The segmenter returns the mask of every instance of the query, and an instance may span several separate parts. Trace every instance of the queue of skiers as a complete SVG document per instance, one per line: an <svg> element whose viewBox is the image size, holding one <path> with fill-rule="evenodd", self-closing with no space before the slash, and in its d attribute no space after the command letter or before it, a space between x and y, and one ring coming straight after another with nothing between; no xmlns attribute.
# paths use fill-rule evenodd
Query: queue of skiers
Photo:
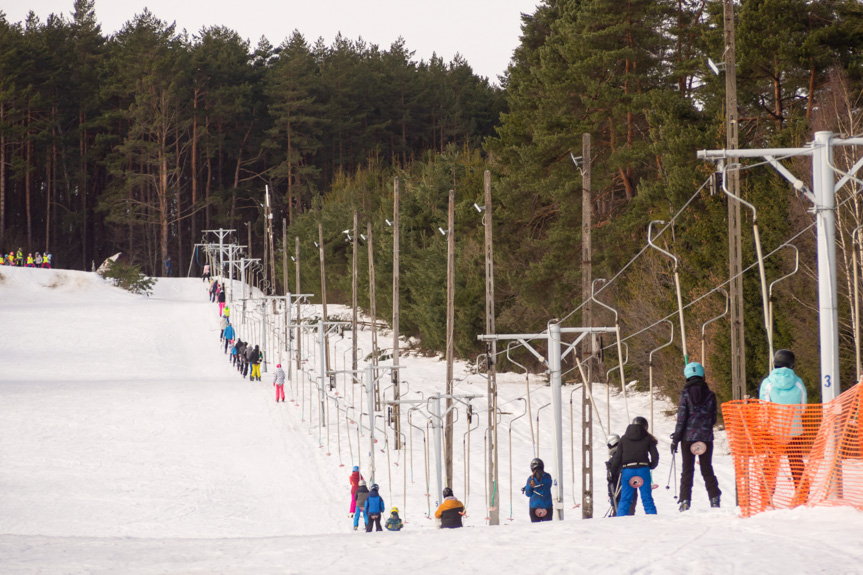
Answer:
<svg viewBox="0 0 863 575"><path fill-rule="evenodd" d="M18 248L17 252L11 251L2 258L3 265L10 266L51 269L53 256L47 251L42 254L35 252L35 257L32 253L28 253L25 258L21 248Z"/></svg>

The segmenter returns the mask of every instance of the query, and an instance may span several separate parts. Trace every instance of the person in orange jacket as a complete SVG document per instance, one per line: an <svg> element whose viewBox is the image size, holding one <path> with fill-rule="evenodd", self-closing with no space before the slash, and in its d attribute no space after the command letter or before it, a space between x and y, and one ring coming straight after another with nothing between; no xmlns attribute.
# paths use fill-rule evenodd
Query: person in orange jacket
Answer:
<svg viewBox="0 0 863 575"><path fill-rule="evenodd" d="M444 500L435 512L435 517L440 520L440 528L458 528L462 527L462 518L464 514L464 505L454 497L452 489L446 486L443 490Z"/></svg>

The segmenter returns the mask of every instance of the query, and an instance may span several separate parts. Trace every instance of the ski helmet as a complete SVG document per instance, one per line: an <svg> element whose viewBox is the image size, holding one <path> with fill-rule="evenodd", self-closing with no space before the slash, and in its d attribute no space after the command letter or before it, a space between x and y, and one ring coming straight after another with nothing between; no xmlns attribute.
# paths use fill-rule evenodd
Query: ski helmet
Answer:
<svg viewBox="0 0 863 575"><path fill-rule="evenodd" d="M773 363L775 368L784 367L794 369L795 361L795 356L793 352L787 349L780 349L775 353Z"/></svg>
<svg viewBox="0 0 863 575"><path fill-rule="evenodd" d="M359 482L359 486L365 486L367 485L365 480L360 480Z"/></svg>
<svg viewBox="0 0 863 575"><path fill-rule="evenodd" d="M277 368L281 368L281 364L277 364L276 368L277 366ZM359 469L354 469L357 470Z"/></svg>
<svg viewBox="0 0 863 575"><path fill-rule="evenodd" d="M391 512L393 514L398 514L399 511L397 507L392 507Z"/></svg>
<svg viewBox="0 0 863 575"><path fill-rule="evenodd" d="M379 489L378 483L377 485L376 483L372 485L370 489L372 491L378 491Z"/></svg>
<svg viewBox="0 0 863 575"><path fill-rule="evenodd" d="M530 464L530 468L533 473L537 470L544 471L544 464L542 460L538 458L534 458L531 462Z"/></svg>
<svg viewBox="0 0 863 575"><path fill-rule="evenodd" d="M451 488L449 487L445 487L442 493L444 498L445 497L451 497L453 496L453 492Z"/></svg>
<svg viewBox="0 0 863 575"><path fill-rule="evenodd" d="M704 378L705 372L703 367L700 363L696 362L689 362L685 367L683 372L686 379L693 377L699 377Z"/></svg>
<svg viewBox="0 0 863 575"><path fill-rule="evenodd" d="M357 465L353 466L352 471L354 472L358 472L359 470L359 466L355 466Z"/></svg>
<svg viewBox="0 0 863 575"><path fill-rule="evenodd" d="M632 424L638 425L642 427L646 430L647 430L649 426L648 422L644 417L640 416L636 416L632 421Z"/></svg>
<svg viewBox="0 0 863 575"><path fill-rule="evenodd" d="M608 436L607 445L609 449L611 449L617 447L619 443L620 439L619 435L615 434L612 434Z"/></svg>

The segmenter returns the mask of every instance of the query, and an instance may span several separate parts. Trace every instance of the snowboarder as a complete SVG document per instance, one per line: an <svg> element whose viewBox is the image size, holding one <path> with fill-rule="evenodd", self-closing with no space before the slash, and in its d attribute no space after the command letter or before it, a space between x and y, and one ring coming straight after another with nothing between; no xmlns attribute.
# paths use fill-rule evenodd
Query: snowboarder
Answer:
<svg viewBox="0 0 863 575"><path fill-rule="evenodd" d="M226 326L223 332L223 336L225 343L224 349L226 354L228 351L229 345L231 345L235 336L235 331L231 323L224 318L222 318L226 320Z"/></svg>
<svg viewBox="0 0 863 575"><path fill-rule="evenodd" d="M284 402L285 398L284 389L285 377L285 373L281 366L281 364L277 364L276 369L274 376L274 382L273 384L276 388L276 402Z"/></svg>
<svg viewBox="0 0 863 575"><path fill-rule="evenodd" d="M378 492L379 488L378 484L373 484L370 489L368 496L364 504L363 510L366 515L366 532L371 532L374 526L376 531L382 531L381 521L381 517L385 509L384 501Z"/></svg>
<svg viewBox="0 0 863 575"><path fill-rule="evenodd" d="M553 506L551 493L552 481L551 474L544 472L544 464L542 460L538 458L534 458L530 464L531 473L525 486L521 491L530 498L529 507L529 513L531 522L551 521L553 517Z"/></svg>
<svg viewBox="0 0 863 575"><path fill-rule="evenodd" d="M435 517L440 520L440 528L458 528L462 527L462 518L464 514L464 507L462 503L454 497L451 487L445 487L442 493L444 500L435 512Z"/></svg>
<svg viewBox="0 0 863 575"><path fill-rule="evenodd" d="M356 496L359 485L359 483L363 478L360 473L359 466L354 465L349 480L351 487L350 517L354 517L356 511L357 503Z"/></svg>
<svg viewBox="0 0 863 575"><path fill-rule="evenodd" d="M659 460L659 456L656 447L657 441L648 431L648 421L643 417L637 416L627 428L625 433L621 439L619 448L612 459L612 469L614 473L621 473L621 497L616 516L628 516L635 489L640 489L643 506L646 514L656 514L656 508L652 497L651 470L657 467Z"/></svg>
<svg viewBox="0 0 863 575"><path fill-rule="evenodd" d="M609 499L614 516L616 515L621 496L620 473L619 468L615 474L612 469L612 462L615 454L619 448L620 437L616 434L612 434L608 436L607 444L609 451L609 458L606 462L607 474L607 482ZM634 490L632 503L630 509L630 515L634 515L637 504L638 498L638 492Z"/></svg>
<svg viewBox="0 0 863 575"><path fill-rule="evenodd" d="M209 280L210 276L210 268L209 264L205 264L203 268L202 279L202 281L206 281Z"/></svg>
<svg viewBox="0 0 863 575"><path fill-rule="evenodd" d="M790 425L788 436L780 437L777 442L779 451L773 453L772 461L765 462L764 473L766 484L771 500L780 466L779 460L783 454L787 456L796 493L795 500L803 503L808 495L806 488L801 489L801 481L804 469L803 458L805 450L804 428L802 418L805 408L792 406L804 406L808 401L806 387L794 370L796 359L792 350L782 349L774 353L773 370L760 384L759 395L760 400L788 406Z"/></svg>
<svg viewBox="0 0 863 575"><path fill-rule="evenodd" d="M398 510L395 506L391 510L391 516L387 519L385 527L389 531L400 531L403 527L403 522L400 518L398 514Z"/></svg>
<svg viewBox="0 0 863 575"><path fill-rule="evenodd" d="M370 493L365 481L361 479L358 484L358 488L356 494L356 511L353 518L353 524L354 530L358 530L358 524L360 516L363 516L364 520L364 526L368 521L368 516L364 515L365 511L365 503Z"/></svg>
<svg viewBox="0 0 863 575"><path fill-rule="evenodd" d="M680 483L679 511L683 512L690 508L696 454L710 502L710 507L719 508L721 492L712 467L712 459L714 436L713 428L717 418L717 405L715 395L706 384L704 367L699 362L691 362L684 367L686 382L680 398L675 431L672 435L671 453L673 458L677 451L678 445L682 443L682 469Z"/></svg>

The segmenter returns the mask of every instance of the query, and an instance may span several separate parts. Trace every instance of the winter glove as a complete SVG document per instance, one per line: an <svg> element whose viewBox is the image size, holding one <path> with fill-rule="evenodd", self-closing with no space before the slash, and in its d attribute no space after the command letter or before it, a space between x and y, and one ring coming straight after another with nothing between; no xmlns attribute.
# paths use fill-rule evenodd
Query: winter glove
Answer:
<svg viewBox="0 0 863 575"><path fill-rule="evenodd" d="M677 453L678 447L678 443L677 441L673 441L671 445L671 451L672 455L675 455Z"/></svg>

